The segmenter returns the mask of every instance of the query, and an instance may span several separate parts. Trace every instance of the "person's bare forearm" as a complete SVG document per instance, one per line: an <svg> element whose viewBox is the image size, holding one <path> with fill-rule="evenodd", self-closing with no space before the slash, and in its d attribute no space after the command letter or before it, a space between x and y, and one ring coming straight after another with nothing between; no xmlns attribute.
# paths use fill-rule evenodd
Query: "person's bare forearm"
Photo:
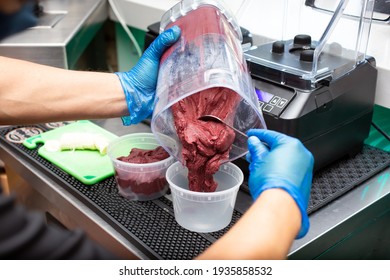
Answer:
<svg viewBox="0 0 390 280"><path fill-rule="evenodd" d="M66 70L3 57L0 57L0 124L37 123L51 121L106 118L122 116L128 114L124 94L119 80L115 74L109 73L87 72Z"/></svg>
<svg viewBox="0 0 390 280"><path fill-rule="evenodd" d="M290 247L300 228L301 222L301 216L298 208L291 196L281 189L272 189L264 191L238 222L223 236L207 249L207 250L197 257L197 259L285 259L288 253Z"/></svg>

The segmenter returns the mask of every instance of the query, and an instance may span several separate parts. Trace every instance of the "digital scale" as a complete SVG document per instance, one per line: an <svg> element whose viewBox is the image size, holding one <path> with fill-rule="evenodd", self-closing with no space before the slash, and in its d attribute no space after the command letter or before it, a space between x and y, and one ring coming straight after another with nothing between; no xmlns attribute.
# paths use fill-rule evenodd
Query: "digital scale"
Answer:
<svg viewBox="0 0 390 280"><path fill-rule="evenodd" d="M313 154L315 159L315 171L345 156L353 156L361 151L365 139L369 133L373 111L377 76L377 71L374 58L365 55L370 31L374 0L354 1L342 0L340 1L327 1L328 11L318 10L304 4L297 10L296 1L285 1L282 39L269 42L251 47L244 52L256 90L262 112L268 129L275 130L300 139ZM325 22L324 29L321 29L321 22ZM267 24L259 19L259 24Z"/></svg>

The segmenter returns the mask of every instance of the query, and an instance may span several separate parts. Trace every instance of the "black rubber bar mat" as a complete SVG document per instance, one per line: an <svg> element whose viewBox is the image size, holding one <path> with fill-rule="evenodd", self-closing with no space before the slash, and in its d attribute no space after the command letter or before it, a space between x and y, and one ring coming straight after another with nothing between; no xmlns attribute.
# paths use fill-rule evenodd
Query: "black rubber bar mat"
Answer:
<svg viewBox="0 0 390 280"><path fill-rule="evenodd" d="M309 214L317 210L344 194L355 186L359 185L381 171L390 166L390 153L364 144L362 151L353 157L340 160L334 163L328 167L316 173L313 180L309 205L307 211Z"/></svg>
<svg viewBox="0 0 390 280"><path fill-rule="evenodd" d="M21 144L19 138L28 137L33 133L39 133L40 130L45 131L52 128L45 125L36 125L26 130L22 127L9 127L0 129L0 140L26 160L32 163L39 169L47 174L50 178L67 187L70 192L96 212L99 216L111 225L147 256L152 259L191 259L202 252L225 233L242 216L242 212L234 210L232 221L229 226L220 231L211 233L197 233L186 230L177 224L174 218L172 202L166 197L147 202L130 201L120 196L117 191L115 179L111 177L92 186L85 185L38 155L37 149L29 150ZM390 165L390 153L365 145L362 152L352 158L341 160L314 175L311 197L307 213L312 213ZM240 191L247 192L248 188L245 181Z"/></svg>

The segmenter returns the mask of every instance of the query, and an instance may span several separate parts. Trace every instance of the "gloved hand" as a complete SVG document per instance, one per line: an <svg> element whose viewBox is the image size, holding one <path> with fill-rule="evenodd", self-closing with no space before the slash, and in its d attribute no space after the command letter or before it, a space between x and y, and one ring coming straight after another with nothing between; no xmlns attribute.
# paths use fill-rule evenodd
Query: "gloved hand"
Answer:
<svg viewBox="0 0 390 280"><path fill-rule="evenodd" d="M246 157L249 162L249 188L253 198L257 199L263 191L273 188L281 188L291 195L297 204L300 210L302 218L301 228L296 238L300 238L306 235L309 228L309 219L306 211L309 201L313 171L314 159L312 155L299 140L271 130L253 129L248 132L248 148L249 152Z"/></svg>
<svg viewBox="0 0 390 280"><path fill-rule="evenodd" d="M128 72L118 72L114 73L119 77L125 96L130 116L121 117L124 125L136 124L148 117L152 113L154 106L154 100L157 82L160 58L164 51L175 42L177 41L180 35L180 27L174 26L160 34L152 43L144 53L137 64Z"/></svg>

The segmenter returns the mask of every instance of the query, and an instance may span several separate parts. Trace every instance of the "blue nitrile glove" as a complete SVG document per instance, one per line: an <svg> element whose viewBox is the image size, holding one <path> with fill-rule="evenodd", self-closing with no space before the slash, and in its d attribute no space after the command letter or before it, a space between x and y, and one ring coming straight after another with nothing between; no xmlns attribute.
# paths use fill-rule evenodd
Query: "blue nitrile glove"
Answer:
<svg viewBox="0 0 390 280"><path fill-rule="evenodd" d="M291 195L297 204L300 210L302 218L301 228L296 238L300 238L306 235L309 228L309 219L306 211L309 202L313 171L314 159L312 155L299 140L281 133L269 130L258 129L248 130L248 148L249 152L246 157L249 162L249 188L253 198L257 199L263 191L273 188L279 188L284 190Z"/></svg>
<svg viewBox="0 0 390 280"><path fill-rule="evenodd" d="M114 73L119 77L126 99L129 112L129 116L122 117L123 124L126 125L136 124L147 118L152 113L154 106L154 102L159 66L160 57L167 48L177 41L180 35L180 27L174 26L160 34L152 43L144 53L137 64L128 72L118 72Z"/></svg>

